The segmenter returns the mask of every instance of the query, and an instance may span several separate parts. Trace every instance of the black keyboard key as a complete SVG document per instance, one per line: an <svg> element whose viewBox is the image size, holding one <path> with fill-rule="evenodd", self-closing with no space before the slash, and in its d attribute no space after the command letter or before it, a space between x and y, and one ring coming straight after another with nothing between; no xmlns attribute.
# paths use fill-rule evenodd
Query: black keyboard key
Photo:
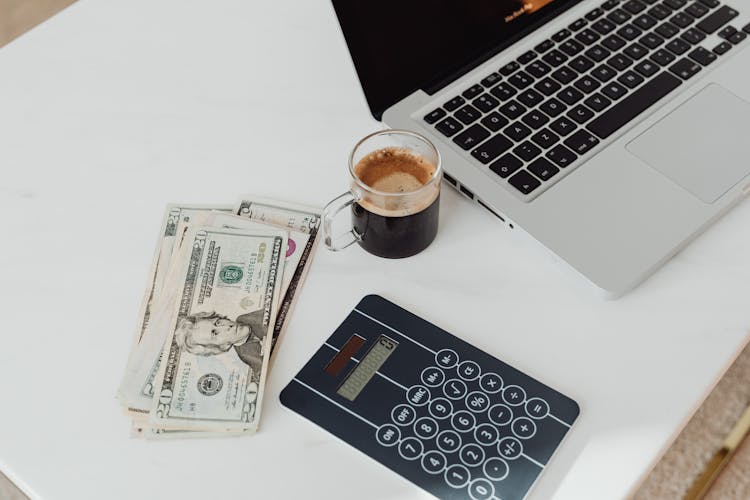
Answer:
<svg viewBox="0 0 750 500"><path fill-rule="evenodd" d="M565 105L557 99L553 97L543 103L539 107L539 109L548 115L552 117L556 117L566 109Z"/></svg>
<svg viewBox="0 0 750 500"><path fill-rule="evenodd" d="M526 52L517 58L516 60L519 64L523 65L527 64L537 57L537 54L532 50Z"/></svg>
<svg viewBox="0 0 750 500"><path fill-rule="evenodd" d="M675 38L666 45L666 48L672 52L677 55L681 55L691 49L691 45L680 38Z"/></svg>
<svg viewBox="0 0 750 500"><path fill-rule="evenodd" d="M597 45L592 47L585 52L585 55L591 59L596 62L600 62L610 55L610 51L599 45Z"/></svg>
<svg viewBox="0 0 750 500"><path fill-rule="evenodd" d="M596 79L590 76L586 75L576 81L573 85L579 90L587 94L592 92L598 88L600 84Z"/></svg>
<svg viewBox="0 0 750 500"><path fill-rule="evenodd" d="M544 97L540 93L533 89L527 89L519 93L517 97L518 101L530 108L535 106L544 100Z"/></svg>
<svg viewBox="0 0 750 500"><path fill-rule="evenodd" d="M603 110L611 104L611 100L599 93L595 93L589 97L584 101L584 104L593 110L599 112Z"/></svg>
<svg viewBox="0 0 750 500"><path fill-rule="evenodd" d="M503 82L489 91L494 96L498 98L502 101L505 101L509 99L517 93L517 89L506 82Z"/></svg>
<svg viewBox="0 0 750 500"><path fill-rule="evenodd" d="M480 117L482 113L470 104L468 104L457 110L454 114L454 117L458 119L463 123L467 125L471 124Z"/></svg>
<svg viewBox="0 0 750 500"><path fill-rule="evenodd" d="M559 172L559 169L548 160L544 157L540 157L533 161L527 168L531 172L539 178L544 181L549 180L553 176Z"/></svg>
<svg viewBox="0 0 750 500"><path fill-rule="evenodd" d="M429 124L433 124L438 120L446 115L446 111L441 108L437 108L424 116L423 119Z"/></svg>
<svg viewBox="0 0 750 500"><path fill-rule="evenodd" d="M525 88L529 86L535 80L529 74L523 71L519 71L514 74L508 78L509 82L520 90Z"/></svg>
<svg viewBox="0 0 750 500"><path fill-rule="evenodd" d="M674 36L680 32L679 28L669 22L664 22L655 29L654 31L663 37L668 39Z"/></svg>
<svg viewBox="0 0 750 500"><path fill-rule="evenodd" d="M542 183L525 170L521 170L511 177L508 182L523 194L528 195L542 184Z"/></svg>
<svg viewBox="0 0 750 500"><path fill-rule="evenodd" d="M680 79L667 72L662 72L613 106L603 114L593 120L587 125L587 129L603 139L608 137L676 88L681 84Z"/></svg>
<svg viewBox="0 0 750 500"><path fill-rule="evenodd" d="M559 168L564 168L571 164L578 156L565 146L563 144L559 144L553 148L548 151L545 156L556 164Z"/></svg>
<svg viewBox="0 0 750 500"><path fill-rule="evenodd" d="M481 119L482 126L483 125L491 131L494 132L498 131L499 129L508 124L508 120L497 112L493 112Z"/></svg>
<svg viewBox="0 0 750 500"><path fill-rule="evenodd" d="M650 9L647 13L658 20L662 20L668 17L672 13L671 9L662 5L656 5Z"/></svg>
<svg viewBox="0 0 750 500"><path fill-rule="evenodd" d="M702 4L710 8L714 8L720 5L720 1L718 0L700 0Z"/></svg>
<svg viewBox="0 0 750 500"><path fill-rule="evenodd" d="M608 14L607 17L611 22L618 24L623 24L629 21L632 16L628 13L621 9L616 9Z"/></svg>
<svg viewBox="0 0 750 500"><path fill-rule="evenodd" d="M724 5L705 18L696 25L697 28L708 34L712 34L737 16L739 12L728 6Z"/></svg>
<svg viewBox="0 0 750 500"><path fill-rule="evenodd" d="M589 59L584 56L578 56L570 62L569 67L570 67L580 73L584 73L593 67L594 63Z"/></svg>
<svg viewBox="0 0 750 500"><path fill-rule="evenodd" d="M551 40L547 39L542 42L534 47L534 50L538 53L543 53L550 49L554 46L554 42Z"/></svg>
<svg viewBox="0 0 750 500"><path fill-rule="evenodd" d="M627 47L623 52L634 60L638 60L646 56L648 52L646 48L641 45L637 43L633 43Z"/></svg>
<svg viewBox="0 0 750 500"><path fill-rule="evenodd" d="M556 81L551 78L547 77L542 80L533 86L534 88L546 96L550 96L556 92L561 88L561 85Z"/></svg>
<svg viewBox="0 0 750 500"><path fill-rule="evenodd" d="M481 111L485 113L489 112L500 104L498 100L488 94L483 94L473 101L473 105Z"/></svg>
<svg viewBox="0 0 750 500"><path fill-rule="evenodd" d="M696 74L701 70L701 65L687 58L683 58L669 67L669 70L674 74L680 77L685 80L689 79Z"/></svg>
<svg viewBox="0 0 750 500"><path fill-rule="evenodd" d="M629 25L624 26L617 31L617 34L623 38L628 41L632 41L633 40L642 34L642 30L631 24L627 24Z"/></svg>
<svg viewBox="0 0 750 500"><path fill-rule="evenodd" d="M601 92L611 99L616 101L628 93L627 88L616 82L610 82L603 86Z"/></svg>
<svg viewBox="0 0 750 500"><path fill-rule="evenodd" d="M601 8L607 11L613 9L619 5L620 0L606 0L601 6Z"/></svg>
<svg viewBox="0 0 750 500"><path fill-rule="evenodd" d="M549 117L548 117L543 113L537 110L533 110L528 113L522 117L522 121L527 125L534 129L539 129L549 121Z"/></svg>
<svg viewBox="0 0 750 500"><path fill-rule="evenodd" d="M448 111L453 111L462 105L466 102L462 97L458 96L457 96L445 103L443 107Z"/></svg>
<svg viewBox="0 0 750 500"><path fill-rule="evenodd" d="M618 77L618 82L632 89L643 83L644 79L641 75L635 72L631 71L627 71L627 72Z"/></svg>
<svg viewBox="0 0 750 500"><path fill-rule="evenodd" d="M577 77L577 72L567 67L564 67L557 70L552 73L552 77L561 83L564 84L570 83L572 81Z"/></svg>
<svg viewBox="0 0 750 500"><path fill-rule="evenodd" d="M735 33L728 39L732 44L738 44L744 40L747 36L744 32L739 31Z"/></svg>
<svg viewBox="0 0 750 500"><path fill-rule="evenodd" d="M529 141L525 141L513 149L513 153L524 161L529 162L541 153L541 149Z"/></svg>
<svg viewBox="0 0 750 500"><path fill-rule="evenodd" d="M634 15L640 13L648 7L638 0L629 0L622 6L625 10Z"/></svg>
<svg viewBox="0 0 750 500"><path fill-rule="evenodd" d="M517 118L523 114L526 110L526 108L515 100L511 100L506 103L499 108L499 111L508 118L512 120Z"/></svg>
<svg viewBox="0 0 750 500"><path fill-rule="evenodd" d="M555 42L561 42L567 38L571 35L570 31L566 29L562 29L553 35L552 38Z"/></svg>
<svg viewBox="0 0 750 500"><path fill-rule="evenodd" d="M497 134L485 142L471 152L471 155L482 163L487 164L512 147L513 143L501 134Z"/></svg>
<svg viewBox="0 0 750 500"><path fill-rule="evenodd" d="M495 85L501 81L502 77L497 73L492 73L486 77L479 82L485 87L491 87Z"/></svg>
<svg viewBox="0 0 750 500"><path fill-rule="evenodd" d="M576 32L583 28L587 23L587 21L583 18L581 18L570 24L568 28L572 31Z"/></svg>
<svg viewBox="0 0 750 500"><path fill-rule="evenodd" d="M519 142L529 135L532 131L527 126L520 122L516 122L505 128L503 132L514 141Z"/></svg>
<svg viewBox="0 0 750 500"><path fill-rule="evenodd" d="M592 24L592 28L597 32L602 35L608 34L616 29L617 25L614 23L606 19L601 19Z"/></svg>
<svg viewBox="0 0 750 500"><path fill-rule="evenodd" d="M448 137L452 136L463 128L463 125L452 117L447 117L436 125L436 129L444 135Z"/></svg>
<svg viewBox="0 0 750 500"><path fill-rule="evenodd" d="M533 135L530 139L543 149L547 149L559 141L560 137L548 129L544 128Z"/></svg>
<svg viewBox="0 0 750 500"><path fill-rule="evenodd" d="M670 22L682 28L686 28L688 26L693 23L694 19L693 17L681 12L680 12L670 18Z"/></svg>
<svg viewBox="0 0 750 500"><path fill-rule="evenodd" d="M500 69L499 71L502 75L507 76L511 74L520 68L520 66L517 62L513 61L507 64L501 68Z"/></svg>
<svg viewBox="0 0 750 500"><path fill-rule="evenodd" d="M564 144L579 155L583 155L599 143L599 140L587 131L582 129L577 131L566 139L565 138Z"/></svg>
<svg viewBox="0 0 750 500"><path fill-rule="evenodd" d="M587 107L582 105L577 105L565 114L569 117L569 118L580 124L584 123L594 117L594 113Z"/></svg>
<svg viewBox="0 0 750 500"><path fill-rule="evenodd" d="M592 70L590 74L602 82L606 82L610 80L616 76L617 71L605 64L601 64Z"/></svg>
<svg viewBox="0 0 750 500"><path fill-rule="evenodd" d="M677 58L670 52L666 50L660 49L652 54L650 58L652 61L662 66L666 66Z"/></svg>
<svg viewBox="0 0 750 500"><path fill-rule="evenodd" d="M700 18L706 15L709 11L709 9L703 5L697 2L695 2L685 9L685 12L691 15L696 18Z"/></svg>
<svg viewBox="0 0 750 500"><path fill-rule="evenodd" d="M511 153L506 153L488 167L502 178L506 178L520 168L523 163Z"/></svg>
<svg viewBox="0 0 750 500"><path fill-rule="evenodd" d="M482 93L483 92L483 88L480 84L476 84L471 87L463 92L461 95L467 99L472 99L476 97Z"/></svg>
<svg viewBox="0 0 750 500"><path fill-rule="evenodd" d="M715 47L714 46L713 52L719 55L722 55L728 51L732 48L732 45L728 42L724 41L720 43Z"/></svg>
<svg viewBox="0 0 750 500"><path fill-rule="evenodd" d="M557 98L569 105L573 105L574 104L583 98L583 94L574 87L567 87L557 94Z"/></svg>
<svg viewBox="0 0 750 500"><path fill-rule="evenodd" d="M586 45L590 45L594 43L600 39L600 35L590 29L584 29L575 35L575 39Z"/></svg>
<svg viewBox="0 0 750 500"><path fill-rule="evenodd" d="M717 57L716 54L702 47L697 47L687 56L704 66L708 65L718 58Z"/></svg>
<svg viewBox="0 0 750 500"><path fill-rule="evenodd" d="M720 37L727 40L733 35L737 32L737 30L734 26L728 25L723 28L717 33L719 37Z"/></svg>
<svg viewBox="0 0 750 500"><path fill-rule="evenodd" d="M541 59L548 64L553 67L557 67L564 63L569 58L561 52L556 49L554 49L546 53Z"/></svg>
<svg viewBox="0 0 750 500"><path fill-rule="evenodd" d="M636 65L634 68L636 71L645 77L649 77L658 72L659 68L656 64L648 60L644 60Z"/></svg>
<svg viewBox="0 0 750 500"><path fill-rule="evenodd" d="M654 49L666 41L662 37L654 33L648 32L638 40L639 43L651 49Z"/></svg>
<svg viewBox="0 0 750 500"><path fill-rule="evenodd" d="M652 17L646 14L642 14L636 18L633 22L634 25L643 30L647 30L651 28L657 24L657 21Z"/></svg>
<svg viewBox="0 0 750 500"><path fill-rule="evenodd" d="M618 71L622 71L632 65L634 61L626 55L622 54L616 54L607 60L607 63Z"/></svg>
<svg viewBox="0 0 750 500"><path fill-rule="evenodd" d="M681 39L682 38L692 44L697 44L707 37L703 32L693 28L690 28L681 34Z"/></svg>
<svg viewBox="0 0 750 500"><path fill-rule="evenodd" d="M475 124L457 135L453 138L453 142L459 145L462 149L467 150L475 147L490 136L490 132L479 124Z"/></svg>
<svg viewBox="0 0 750 500"><path fill-rule="evenodd" d="M550 124L550 128L560 135L565 136L569 134L574 131L577 127L576 123L564 116L559 118Z"/></svg>
<svg viewBox="0 0 750 500"><path fill-rule="evenodd" d="M663 0L663 4L674 10L676 10L680 9L686 5L687 4L687 0Z"/></svg>
<svg viewBox="0 0 750 500"><path fill-rule="evenodd" d="M580 52L584 49L583 45L577 41L573 39L568 39L559 45L559 49L567 55L572 57Z"/></svg>
<svg viewBox="0 0 750 500"><path fill-rule="evenodd" d="M605 38L601 43L605 47L611 51L616 51L625 46L626 44L625 40L618 36L613 34Z"/></svg>
<svg viewBox="0 0 750 500"><path fill-rule="evenodd" d="M742 30L744 32L748 34L750 34L750 23L749 23L743 27Z"/></svg>
<svg viewBox="0 0 750 500"><path fill-rule="evenodd" d="M541 61L535 61L528 65L527 65L525 69L528 73L537 78L541 78L542 77L551 71L551 67Z"/></svg>
<svg viewBox="0 0 750 500"><path fill-rule="evenodd" d="M599 8L596 8L586 14L585 17L587 20L592 21L596 20L604 14L603 10Z"/></svg>

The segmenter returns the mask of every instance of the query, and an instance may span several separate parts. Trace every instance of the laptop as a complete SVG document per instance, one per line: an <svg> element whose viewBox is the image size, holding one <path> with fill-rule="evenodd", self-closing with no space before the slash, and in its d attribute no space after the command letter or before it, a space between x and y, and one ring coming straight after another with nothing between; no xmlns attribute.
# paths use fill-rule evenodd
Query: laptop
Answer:
<svg viewBox="0 0 750 500"><path fill-rule="evenodd" d="M645 279L750 192L750 150L746 145L750 128L750 4L736 0L582 0L407 0L332 0L372 115L391 127L416 131L434 141L442 156L446 182L509 227L546 247L563 263L611 299L621 295Z"/></svg>

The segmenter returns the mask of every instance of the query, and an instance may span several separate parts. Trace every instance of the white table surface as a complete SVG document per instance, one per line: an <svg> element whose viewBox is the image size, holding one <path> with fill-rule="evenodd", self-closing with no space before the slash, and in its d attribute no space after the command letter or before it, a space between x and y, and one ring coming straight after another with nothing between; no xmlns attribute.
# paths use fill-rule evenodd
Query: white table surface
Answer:
<svg viewBox="0 0 750 500"><path fill-rule="evenodd" d="M379 293L578 400L582 416L532 492L532 498L599 499L625 496L745 343L750 329L750 203L744 202L635 291L617 301L602 301L539 251L449 189L443 192L439 238L424 254L405 260L386 262L355 248L335 255L320 248L270 373L260 433L249 438L149 442L129 438L129 423L113 397L125 363L164 205L171 201L234 203L243 192L321 205L346 188L345 157L357 138L380 127L369 115L333 12L327 1L268 2L175 0L112 2L83 0L0 51L0 262L2 317L0 360L0 469L32 497L53 499L216 498L424 498L428 494L279 405L278 393L364 294Z"/></svg>

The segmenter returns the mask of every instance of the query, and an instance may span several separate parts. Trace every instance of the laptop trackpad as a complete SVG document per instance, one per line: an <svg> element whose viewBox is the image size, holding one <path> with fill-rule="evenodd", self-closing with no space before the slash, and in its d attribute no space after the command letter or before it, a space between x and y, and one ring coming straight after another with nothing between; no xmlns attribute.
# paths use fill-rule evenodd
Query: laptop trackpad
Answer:
<svg viewBox="0 0 750 500"><path fill-rule="evenodd" d="M713 203L742 179L750 173L750 160L747 131L750 126L750 103L738 97L717 84L712 83L652 126L626 146L629 151L706 203Z"/></svg>

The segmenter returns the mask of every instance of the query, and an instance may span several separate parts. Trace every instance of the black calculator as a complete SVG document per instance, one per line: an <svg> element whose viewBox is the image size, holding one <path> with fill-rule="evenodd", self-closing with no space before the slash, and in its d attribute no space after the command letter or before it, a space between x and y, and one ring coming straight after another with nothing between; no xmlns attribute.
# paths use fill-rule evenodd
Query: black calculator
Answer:
<svg viewBox="0 0 750 500"><path fill-rule="evenodd" d="M305 417L425 490L440 498L503 499L520 499L526 496L579 414L579 407L575 401L415 315L376 295L369 295L362 300L280 394L282 404Z"/></svg>

